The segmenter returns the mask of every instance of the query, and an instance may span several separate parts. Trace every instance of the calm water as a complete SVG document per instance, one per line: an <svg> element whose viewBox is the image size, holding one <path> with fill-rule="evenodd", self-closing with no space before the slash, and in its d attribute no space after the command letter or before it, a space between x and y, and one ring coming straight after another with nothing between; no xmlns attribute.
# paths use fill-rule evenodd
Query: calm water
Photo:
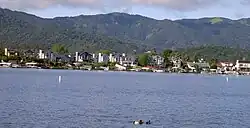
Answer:
<svg viewBox="0 0 250 128"><path fill-rule="evenodd" d="M250 126L250 77L237 76L230 76L228 83L225 76L184 75L170 74L143 73L109 72L95 72L73 71L51 70L34 70L12 69L0 69L0 128L6 128L81 128L133 128L131 121L136 119L151 120L152 124L147 126L145 125L140 127L147 128L246 128ZM62 81L58 84L58 76L62 75Z"/></svg>

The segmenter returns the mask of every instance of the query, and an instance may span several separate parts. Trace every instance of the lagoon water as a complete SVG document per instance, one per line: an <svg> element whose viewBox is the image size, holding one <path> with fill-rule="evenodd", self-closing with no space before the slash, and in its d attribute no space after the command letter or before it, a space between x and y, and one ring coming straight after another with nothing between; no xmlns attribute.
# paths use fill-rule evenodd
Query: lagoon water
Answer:
<svg viewBox="0 0 250 128"><path fill-rule="evenodd" d="M246 128L250 126L250 77L246 76L229 76L228 83L225 76L218 76L183 74L140 73L116 72L99 72L79 71L57 70L7 69L0 69L0 127L3 128L133 128L132 121L138 119L151 120L152 124L147 126L145 125L139 127L148 128ZM61 76L61 83L58 82L58 76Z"/></svg>

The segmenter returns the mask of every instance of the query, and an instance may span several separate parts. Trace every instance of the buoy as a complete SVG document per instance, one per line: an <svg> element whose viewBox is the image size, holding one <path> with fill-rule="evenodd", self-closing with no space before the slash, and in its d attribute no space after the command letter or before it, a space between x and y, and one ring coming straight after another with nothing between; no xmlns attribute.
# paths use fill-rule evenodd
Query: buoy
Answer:
<svg viewBox="0 0 250 128"><path fill-rule="evenodd" d="M229 80L229 78L227 76L226 79L227 83Z"/></svg>
<svg viewBox="0 0 250 128"><path fill-rule="evenodd" d="M58 82L61 83L61 76L58 77Z"/></svg>

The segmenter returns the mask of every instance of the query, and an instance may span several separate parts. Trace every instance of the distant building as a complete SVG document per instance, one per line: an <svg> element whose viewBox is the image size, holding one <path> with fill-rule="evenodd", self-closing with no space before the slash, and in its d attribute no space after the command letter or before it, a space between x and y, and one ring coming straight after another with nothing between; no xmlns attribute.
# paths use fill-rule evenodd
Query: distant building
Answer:
<svg viewBox="0 0 250 128"><path fill-rule="evenodd" d="M224 71L230 71L234 69L234 63L230 62L219 62L217 65L217 67Z"/></svg>
<svg viewBox="0 0 250 128"><path fill-rule="evenodd" d="M38 57L40 59L46 59L47 57L46 55L45 57L45 52L43 50L39 50Z"/></svg>
<svg viewBox="0 0 250 128"><path fill-rule="evenodd" d="M81 53L76 52L75 55L75 61L77 62L81 62L86 61L84 62L89 62L93 60L93 58L92 54L91 54L87 52L79 52Z"/></svg>
<svg viewBox="0 0 250 128"><path fill-rule="evenodd" d="M67 63L75 61L73 60L75 59L70 56L65 54L53 54L53 57L51 59L52 61L61 62L66 62Z"/></svg>
<svg viewBox="0 0 250 128"><path fill-rule="evenodd" d="M181 67L182 61L181 59L172 59L171 62L172 60L173 68L178 69L182 68Z"/></svg>
<svg viewBox="0 0 250 128"><path fill-rule="evenodd" d="M99 60L96 62L101 63L108 63L109 61L109 55L106 54L98 53L97 59L98 58L97 60Z"/></svg>
<svg viewBox="0 0 250 128"><path fill-rule="evenodd" d="M236 70L241 71L250 72L250 61L244 61L238 60L237 59L236 64L235 66Z"/></svg>
<svg viewBox="0 0 250 128"><path fill-rule="evenodd" d="M105 54L103 54L102 58L103 56L103 63L108 63L109 61L109 55Z"/></svg>
<svg viewBox="0 0 250 128"><path fill-rule="evenodd" d="M151 57L151 61L153 64L154 65L163 65L164 61L164 58L159 55L155 55Z"/></svg>
<svg viewBox="0 0 250 128"><path fill-rule="evenodd" d="M120 65L122 62L123 58L121 54L120 53L116 53L114 56L115 62L119 63Z"/></svg>
<svg viewBox="0 0 250 128"><path fill-rule="evenodd" d="M113 62L112 63L116 62L114 54L110 53L109 56L109 62Z"/></svg>
<svg viewBox="0 0 250 128"><path fill-rule="evenodd" d="M137 66L136 57L133 55L127 55L125 60L120 63L124 66L129 66L133 67Z"/></svg>
<svg viewBox="0 0 250 128"><path fill-rule="evenodd" d="M207 70L211 68L210 67L209 63L205 62L187 62L187 64L188 68L194 71L195 70L197 69L195 68L199 68L203 70Z"/></svg>
<svg viewBox="0 0 250 128"><path fill-rule="evenodd" d="M4 51L4 55L7 56L15 56L19 55L19 52L15 50L11 50L7 48L5 48Z"/></svg>
<svg viewBox="0 0 250 128"><path fill-rule="evenodd" d="M31 50L27 50L23 52L24 56L34 58L32 57L37 57L38 56L35 51Z"/></svg>

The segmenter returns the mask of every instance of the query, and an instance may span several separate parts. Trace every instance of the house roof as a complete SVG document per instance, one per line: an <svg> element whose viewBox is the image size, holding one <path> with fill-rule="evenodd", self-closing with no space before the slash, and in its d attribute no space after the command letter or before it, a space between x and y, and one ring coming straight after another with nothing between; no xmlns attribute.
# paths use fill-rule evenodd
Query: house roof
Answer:
<svg viewBox="0 0 250 128"><path fill-rule="evenodd" d="M250 63L250 61L247 61L239 60L238 63Z"/></svg>
<svg viewBox="0 0 250 128"><path fill-rule="evenodd" d="M54 57L59 58L63 60L67 60L68 61L72 59L72 58L65 54L54 54Z"/></svg>
<svg viewBox="0 0 250 128"><path fill-rule="evenodd" d="M79 56L87 55L91 55L91 56L93 55L87 52L81 52L80 51Z"/></svg>

